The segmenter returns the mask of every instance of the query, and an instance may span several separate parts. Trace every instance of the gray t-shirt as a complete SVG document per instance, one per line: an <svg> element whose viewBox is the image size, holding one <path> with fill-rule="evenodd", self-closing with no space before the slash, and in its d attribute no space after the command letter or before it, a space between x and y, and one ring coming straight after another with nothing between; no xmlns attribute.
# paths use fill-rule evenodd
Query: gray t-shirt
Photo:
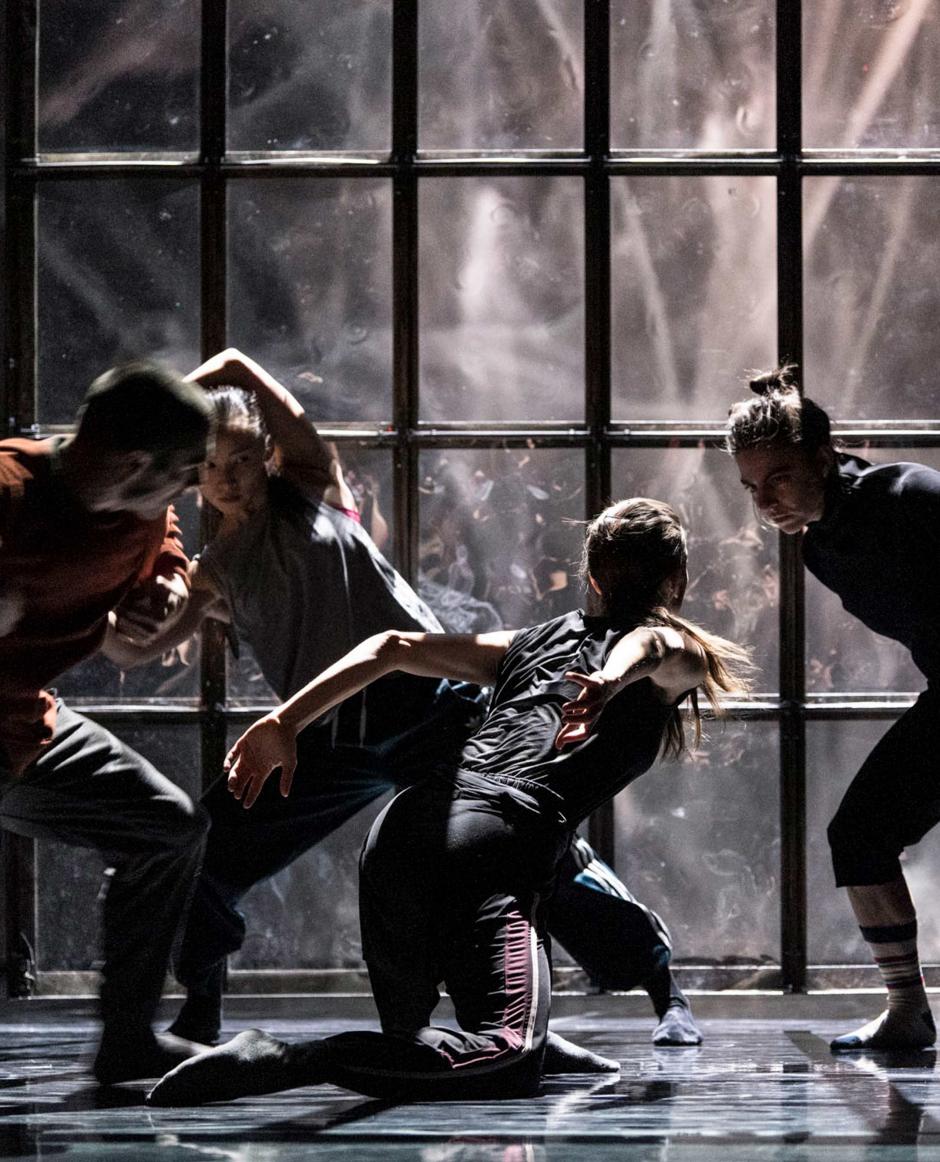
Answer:
<svg viewBox="0 0 940 1162"><path fill-rule="evenodd" d="M363 639L387 629L442 632L436 616L386 560L357 520L323 502L304 496L283 479L271 478L268 483L268 504L233 534L213 541L200 556L199 564L227 602L237 636L250 644L265 677L278 696L285 700Z"/></svg>

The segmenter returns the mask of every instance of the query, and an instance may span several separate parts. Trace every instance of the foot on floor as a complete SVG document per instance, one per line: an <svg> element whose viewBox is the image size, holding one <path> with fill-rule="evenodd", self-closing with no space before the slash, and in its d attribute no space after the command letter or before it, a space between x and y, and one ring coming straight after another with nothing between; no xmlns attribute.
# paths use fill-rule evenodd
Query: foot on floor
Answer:
<svg viewBox="0 0 940 1162"><path fill-rule="evenodd" d="M542 1069L544 1075L572 1073L612 1073L620 1071L620 1064L615 1060L603 1057L570 1042L556 1033L548 1031Z"/></svg>
<svg viewBox="0 0 940 1162"><path fill-rule="evenodd" d="M829 1044L833 1053L842 1053L869 1050L924 1049L933 1045L937 1037L933 1018L929 1010L911 1009L888 1009L872 1021L853 1031L836 1038Z"/></svg>
<svg viewBox="0 0 940 1162"><path fill-rule="evenodd" d="M111 1085L127 1081L159 1077L182 1062L205 1051L208 1046L167 1033L155 1034L149 1033L133 1039L104 1036L93 1064L92 1071L98 1082L103 1085Z"/></svg>
<svg viewBox="0 0 940 1162"><path fill-rule="evenodd" d="M167 1031L169 1034L212 1047L217 1044L220 1037L221 1015L221 1006L216 998L196 997L191 996L187 999L176 1018Z"/></svg>
<svg viewBox="0 0 940 1162"><path fill-rule="evenodd" d="M688 1004L683 996L682 1000L673 999L652 1034L652 1043L657 1046L694 1046L702 1043L703 1038Z"/></svg>
<svg viewBox="0 0 940 1162"><path fill-rule="evenodd" d="M148 1104L156 1106L190 1106L276 1092L322 1081L325 1062L325 1042L313 1042L294 1048L257 1029L243 1031L224 1044L183 1063L166 1075L148 1095Z"/></svg>

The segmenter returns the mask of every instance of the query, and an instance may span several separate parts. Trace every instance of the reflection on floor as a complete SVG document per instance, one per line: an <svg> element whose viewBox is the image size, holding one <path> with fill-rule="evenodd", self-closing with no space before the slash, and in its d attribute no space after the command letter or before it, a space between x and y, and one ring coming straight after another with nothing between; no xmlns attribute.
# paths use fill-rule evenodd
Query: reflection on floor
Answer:
<svg viewBox="0 0 940 1162"><path fill-rule="evenodd" d="M706 1045L696 1049L653 1049L649 1043L650 1022L583 1013L554 1022L567 1037L624 1062L619 1079L554 1078L539 1097L526 1101L390 1106L326 1086L189 1111L151 1110L143 1104L144 1084L96 1089L82 1068L95 1032L87 1020L67 1026L59 1017L40 1016L36 1024L0 1025L0 1160L81 1159L97 1162L209 1162L279 1162L311 1158L328 1162L630 1162L684 1162L688 1159L720 1158L725 1162L844 1162L940 1160L940 1089L934 1052L835 1059L828 1052L827 1037L844 1030L845 1023L760 1019L705 1020ZM363 1022L333 1020L269 1021L271 1030L288 1038L325 1035Z"/></svg>

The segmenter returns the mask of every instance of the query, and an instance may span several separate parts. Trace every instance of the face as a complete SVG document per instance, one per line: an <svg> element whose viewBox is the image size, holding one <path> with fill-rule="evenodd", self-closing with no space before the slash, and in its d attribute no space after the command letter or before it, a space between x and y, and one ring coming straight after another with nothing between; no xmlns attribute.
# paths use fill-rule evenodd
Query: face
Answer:
<svg viewBox="0 0 940 1162"><path fill-rule="evenodd" d="M169 504L187 488L196 483L199 467L205 455L205 446L201 446L176 452L169 460L163 459L156 465L151 454L143 452L112 456L113 463L109 463L106 457L98 461L100 483L87 496L89 507L96 511L130 512L146 520L155 519L161 515Z"/></svg>
<svg viewBox="0 0 940 1162"><path fill-rule="evenodd" d="M224 516L247 515L256 510L264 501L267 476L265 465L265 445L263 439L248 430L227 429L217 432L215 443L200 472L199 488L204 498Z"/></svg>
<svg viewBox="0 0 940 1162"><path fill-rule="evenodd" d="M796 446L765 446L751 448L737 453L735 459L744 488L749 492L760 515L767 522L785 533L794 534L822 516L825 502L826 480L832 465L832 449L822 448L811 458Z"/></svg>

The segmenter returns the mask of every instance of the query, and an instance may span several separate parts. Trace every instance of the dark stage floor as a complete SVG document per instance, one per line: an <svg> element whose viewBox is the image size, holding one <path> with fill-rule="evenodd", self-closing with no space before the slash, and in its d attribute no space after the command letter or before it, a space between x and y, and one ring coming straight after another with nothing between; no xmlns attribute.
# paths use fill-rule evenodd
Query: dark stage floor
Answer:
<svg viewBox="0 0 940 1162"><path fill-rule="evenodd" d="M143 1104L143 1084L104 1090L93 1087L81 1064L90 1051L95 1030L85 1017L70 1025L58 1014L38 1014L35 1023L0 1024L0 1159L85 1159L103 1162L199 1162L272 1162L311 1158L340 1162L596 1162L669 1162L713 1158L734 1162L794 1162L805 1159L878 1161L940 1158L940 1086L933 1053L834 1060L824 1038L846 1029L846 1022L740 1018L703 1020L706 1044L698 1049L654 1050L649 1043L650 1020L616 1018L587 1011L553 1022L564 1035L624 1062L619 1079L553 1078L540 1097L528 1101L428 1104L391 1107L327 1086L189 1111L151 1110ZM268 1028L287 1037L317 1036L363 1023L332 1020L268 1021ZM247 1022L231 1022L231 1033Z"/></svg>

